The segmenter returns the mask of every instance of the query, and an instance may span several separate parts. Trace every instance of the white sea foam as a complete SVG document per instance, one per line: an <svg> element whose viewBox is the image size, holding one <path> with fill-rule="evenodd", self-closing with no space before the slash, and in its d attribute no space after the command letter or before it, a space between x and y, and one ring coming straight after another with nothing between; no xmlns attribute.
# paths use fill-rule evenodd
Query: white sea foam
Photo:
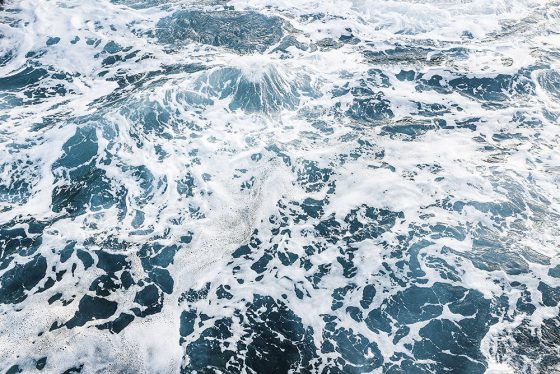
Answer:
<svg viewBox="0 0 560 374"><path fill-rule="evenodd" d="M366 322L353 319L343 307L332 311L332 292L349 282L338 259L347 248L312 232L320 221L334 217L339 221L363 205L402 213L390 230L377 237L350 244L357 270L352 282L358 287L343 297L344 306L359 305L363 286L372 283L377 291L364 316L407 288L406 272L392 255L403 235L441 225L465 230L464 237L425 235L431 242L417 251L428 288L439 282L475 290L492 303L505 296L509 309L486 334L480 346L490 373L520 370L497 348L517 346L510 334L524 322L536 329L559 313L558 306L544 306L538 282L558 283L547 271L558 263L560 236L555 220L559 215L558 81L542 79L558 77L558 57L559 39L552 36L558 16L551 9L559 4L543 1L303 1L233 0L227 4L238 9L280 17L302 47L241 56L226 48L185 41L173 47L159 43L153 33L159 21L181 9L222 9L220 5L180 1L138 9L127 6L132 2L21 0L6 5L17 12L2 11L0 58L10 52L15 56L0 66L0 77L11 76L33 64L73 77L63 82L68 94L50 96L30 105L12 105L10 100L26 98L21 91L9 99L0 91L0 155L3 164L35 164L33 171L23 171L21 178L29 182L29 196L22 203L0 202L0 225L25 217L49 222L37 252L47 260L46 274L21 303L0 305L0 370L17 364L31 373L38 358L48 355L47 372L63 372L74 363L83 364L83 372L177 372L192 362L183 349L221 317L231 318L233 335L228 342L234 347L244 333L242 316L257 294L283 301L313 332L312 341L318 348L324 343L325 315L336 316L339 327L359 333L377 345L387 363L395 353L412 354L409 344L422 341L421 331L431 320L409 323L407 336L395 343L391 333L370 330ZM179 245L173 263L168 268L174 281L173 293L164 296L162 312L135 320L118 335L94 327L104 321L90 320L81 327L48 329L71 319L79 308L79 301L102 271L94 266L87 271L75 253L64 263L59 252L69 240L90 253L106 248L110 239L127 244L116 252L129 255L134 279L142 279L147 272L137 254L144 244ZM80 129L95 128L98 151L93 164L106 175L113 196L126 187L124 214L116 204L72 217L52 210L53 193L67 182L54 174L55 163L64 155L63 146ZM418 82L398 79L400 71L415 71L427 81L438 75L447 89L453 79L473 79L515 74L526 67L536 67L526 77L535 87L533 95L507 93L507 105L490 107L474 93L455 89L445 95L432 88L416 89ZM256 251L254 261L273 245L304 258L306 246L322 245L322 252L311 257L311 269L284 265L276 256L259 279L249 259L236 260L237 274L231 273L232 252L250 241L255 229L268 241ZM347 115L357 99L352 94L334 95L335 89L363 87L362 82L374 93L381 92L390 103L391 120L361 122ZM215 78L234 93L244 82L283 94L260 97L261 111L234 105L236 94L221 96L206 90ZM526 260L529 271L511 275L498 258L488 270L475 265L485 250L479 242L503 243L506 252ZM300 221L289 215L289 232L271 235L284 211L303 212L295 204L308 198L326 201L317 219ZM419 115L419 104L444 104L443 118L451 128L437 125L410 135L406 126L434 124ZM320 169L331 169L336 192L325 182L312 191L297 178L306 171L306 160ZM181 313L190 307L212 318L193 326L194 332L179 346ZM137 306L134 287L113 292L107 299L119 302L114 317ZM537 310L529 316L515 310L522 291L504 288L514 280L525 285ZM114 64L102 61L114 54L103 50L110 41L136 55ZM425 257L440 258L457 270L459 281L446 278L444 271L425 262ZM493 205L510 203L520 210L498 222ZM211 283L207 299L183 301L185 291L201 289ZM155 130L142 121L142 114L162 108ZM218 299L215 294L219 285L232 286L232 299ZM145 167L154 179L148 189L134 168ZM196 187L190 196L178 192L188 174ZM310 279L321 265L330 266L330 272L314 285ZM464 318L445 307L436 319L458 321ZM0 275L30 259L17 253ZM43 294L37 291L60 271L67 273ZM372 68L387 74L389 85L370 77ZM395 47L420 47L404 56L390 54ZM47 303L59 291L70 304ZM119 80L137 74L139 81L119 87ZM532 117L536 122L512 120L518 111ZM323 366L338 355L326 351L319 360ZM476 131L458 125L475 117ZM45 78L37 86L52 89L54 78ZM338 42L350 33L358 39L355 44ZM453 48L468 50L464 58L449 54ZM293 109L273 101L292 97ZM2 179L18 178L20 174L4 169ZM236 69L235 79L223 79L225 69ZM192 243L181 243L180 237L193 232ZM317 131L317 121L323 121L331 131ZM530 259L535 252L552 265ZM380 58L368 56L367 51L386 52ZM50 37L60 37L58 44L45 46ZM135 225L137 211L143 211L143 222ZM496 134L515 134L502 142ZM294 286L309 296L298 298ZM444 203L465 205L451 210ZM419 244L424 237L418 236L409 245ZM41 57L25 57L32 51ZM364 152L363 140L371 144Z"/></svg>

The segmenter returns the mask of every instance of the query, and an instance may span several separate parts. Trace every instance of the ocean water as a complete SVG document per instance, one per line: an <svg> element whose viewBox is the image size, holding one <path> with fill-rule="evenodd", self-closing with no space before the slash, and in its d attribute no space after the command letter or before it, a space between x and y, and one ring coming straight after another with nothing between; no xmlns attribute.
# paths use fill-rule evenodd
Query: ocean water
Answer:
<svg viewBox="0 0 560 374"><path fill-rule="evenodd" d="M6 0L0 11L0 373L559 373L560 365L560 3L556 0L198 0Z"/></svg>

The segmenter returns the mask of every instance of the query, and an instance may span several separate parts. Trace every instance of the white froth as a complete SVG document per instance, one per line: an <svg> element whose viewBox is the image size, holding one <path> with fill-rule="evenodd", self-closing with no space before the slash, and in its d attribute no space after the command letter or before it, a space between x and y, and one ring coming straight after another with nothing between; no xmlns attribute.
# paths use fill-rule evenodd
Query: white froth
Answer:
<svg viewBox="0 0 560 374"><path fill-rule="evenodd" d="M483 228L505 239L515 239L512 251L539 253L558 264L560 233L551 218L560 212L559 125L543 111L559 114L558 92L538 82L541 75L560 70L557 59L529 74L536 90L531 102L511 100L506 107L488 108L480 101L456 92L444 96L434 90L416 90L415 83L395 78L401 70L414 70L428 78L438 75L449 80L461 74L469 78L514 74L523 68L543 63L542 49L559 52L558 15L547 8L547 1L375 1L232 0L229 5L276 15L290 23L299 42L310 44L308 51L290 47L288 52L239 56L227 50L190 43L171 51L149 35L160 19L177 9L202 7L190 1L138 10L108 1L18 1L15 14L2 13L2 19L18 19L16 23L0 23L0 57L10 51L16 56L0 67L0 78L25 70L28 52L44 53L37 62L73 76L67 96L54 96L31 106L5 106L0 92L0 107L7 116L0 133L0 158L7 163L27 158L39 166L27 202L20 204L0 203L0 224L27 215L44 221L58 217L51 209L53 190L57 187L52 170L64 144L79 127L95 127L100 155L111 154L114 162L96 164L115 185L127 186L126 215L121 219L116 207L59 220L47 228L38 252L48 261L47 277L65 269L67 274L47 292L33 295L17 306L0 307L0 370L26 354L49 355L46 371L57 372L66 369L67 362L85 362L85 372L127 370L142 373L176 373L185 362L179 340L179 318L187 303L178 301L185 290L202 288L206 283L236 283L227 266L232 252L248 242L255 228L265 234L275 226L268 220L279 212L277 203L327 198L327 185L311 193L298 184L296 172L304 159L316 162L319 168L332 168L337 192L329 197L320 219L336 216L339 220L364 204L405 214L382 238L356 243L355 262L361 265L354 281L359 285L372 282L378 290L370 310L402 289L390 279L378 275L385 261L393 270L396 262L381 241L397 246L397 237L414 228L440 224L465 228L466 238L438 237L419 252L444 258L460 267L461 286L476 290L491 301L504 294L513 310L520 292L504 293L503 284L515 278L529 285L538 310L529 318L533 328L558 315L559 307L544 307L536 290L539 280L558 281L547 275L548 266L530 264L530 273L510 276L502 270L484 271L468 260L475 246L473 238ZM74 257L64 265L51 249L64 247L66 239L82 243L93 237L92 251L108 237L126 241L132 258L138 249L158 235L164 244L173 244L188 232L194 232L192 244L181 245L169 270L175 283L173 294L165 296L162 313L142 319L138 318L119 335L96 329L93 322L71 330L61 328L48 333L51 324L69 320L77 309L77 300L66 307L46 304L50 296L60 291L79 300L98 273L80 268L70 277L72 263L82 264ZM233 317L234 308L241 308L258 293L282 300L314 331L314 343L321 346L324 314L335 314L341 327L358 331L377 344L386 360L396 352L409 352L405 345L422 339L418 332L427 322L412 324L410 333L396 345L389 334L373 332L341 310L331 311L332 290L346 283L337 245L325 243L324 251L313 258L314 271L321 264L332 264L331 272L314 289L307 279L312 273L301 268L280 266L257 282L249 264L243 264L240 274L248 279L229 304L215 299L195 305L208 315ZM230 98L210 98L215 104L202 109L180 96L193 91L197 82L223 67L236 67L250 83L261 83L272 75L279 77L281 89L290 89L289 84L309 77L318 92L301 98L297 109L264 114L229 110ZM442 103L451 109L443 115L451 124L478 117L477 130L436 128L414 138L382 133L389 121L362 124L341 114L353 104L353 96L332 97L335 87L356 87L372 68L388 73L391 87L371 84L389 100L395 123L413 125L418 103ZM368 47L378 51L429 40L434 49L466 48L466 59L433 56L391 62L389 58L369 61L362 51ZM503 333L519 326L523 319L518 314L510 321L502 320L488 331L481 348L488 362L487 373L513 373L513 368L494 354L497 344L512 344ZM172 114L169 126L150 133L117 109L99 110L101 98L135 111L160 103ZM499 224L480 206L510 202L516 196L503 185L511 180L535 206L524 208L528 218L521 222L511 217ZM305 245L313 245L312 224L291 222L291 235L273 237L272 243L303 257ZM114 65L103 66L103 49L110 41L136 52L138 56ZM158 183L148 203L141 182L123 166L145 166ZM123 95L108 99L108 95L120 93L116 80L127 73L146 77L141 89L130 84ZM358 148L357 138L366 140L385 153L383 159L365 153L354 159L347 156ZM348 28L361 42L321 49L318 42L349 34ZM190 172L198 193L186 198L178 192L178 181ZM511 120L517 111L532 114L541 122L538 128L520 126ZM137 235L132 225L137 209L146 215L140 229L150 230L152 236ZM134 303L132 293L111 295L120 305L116 315ZM422 266L429 285L446 280L433 268ZM492 138L496 133L515 133L522 137L500 142ZM329 133L318 133L313 121L324 120L333 130ZM450 204L472 202L459 211L441 207L445 198ZM191 74L182 68L191 62L209 69ZM294 283L310 294L302 300L293 294ZM40 133L34 128L50 115L54 120ZM34 144L18 153L11 153L10 144ZM291 161L288 165L269 146L276 145ZM170 74L148 78L148 74L170 67ZM131 267L140 276L144 270L137 257ZM234 339L240 337L241 322L233 321ZM306 20L304 14L323 13L324 19ZM343 301L353 305L359 302L356 292ZM49 37L60 37L58 44L45 47ZM443 319L459 319L446 307ZM212 319L195 329L194 336L212 323ZM240 188L245 181L254 181L251 189ZM78 125L72 119L94 116ZM446 247L465 257L443 253ZM258 164L250 158L257 153L263 158ZM528 195L528 190L540 195L543 201ZM539 25L551 32L542 34Z"/></svg>

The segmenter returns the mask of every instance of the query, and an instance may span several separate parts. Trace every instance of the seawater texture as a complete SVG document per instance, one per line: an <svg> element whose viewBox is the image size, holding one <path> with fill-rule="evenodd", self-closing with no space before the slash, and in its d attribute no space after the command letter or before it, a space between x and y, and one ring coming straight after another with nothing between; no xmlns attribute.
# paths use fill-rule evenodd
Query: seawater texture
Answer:
<svg viewBox="0 0 560 374"><path fill-rule="evenodd" d="M0 372L13 373L558 373L560 369L560 2L541 0L312 1L294 0L170 1L153 0L6 0L0 13Z"/></svg>

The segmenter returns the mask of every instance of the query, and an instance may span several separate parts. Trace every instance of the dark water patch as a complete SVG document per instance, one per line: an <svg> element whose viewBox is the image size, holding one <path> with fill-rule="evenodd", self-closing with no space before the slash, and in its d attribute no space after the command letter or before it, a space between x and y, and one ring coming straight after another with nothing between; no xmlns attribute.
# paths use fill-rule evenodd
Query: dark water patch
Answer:
<svg viewBox="0 0 560 374"><path fill-rule="evenodd" d="M60 41L60 37L49 37L46 42L46 46L52 46L58 44Z"/></svg>
<svg viewBox="0 0 560 374"><path fill-rule="evenodd" d="M62 72L57 72L53 67L45 68L35 63L26 65L23 69L8 76L0 77L0 90L3 94L3 100L9 107L13 106L35 104L39 103L51 97L58 96L64 96L75 92L66 86L66 82L72 82L73 78L69 75Z"/></svg>
<svg viewBox="0 0 560 374"><path fill-rule="evenodd" d="M112 3L125 5L135 9L144 9L168 4L171 2L168 0L111 0Z"/></svg>
<svg viewBox="0 0 560 374"><path fill-rule="evenodd" d="M194 178L190 172L187 172L185 176L179 180L177 182L177 192L181 195L185 197L193 197L194 195L194 191L195 187L196 187Z"/></svg>
<svg viewBox="0 0 560 374"><path fill-rule="evenodd" d="M2 77L0 79L0 91L17 91L21 90L26 87L30 86L35 85L43 79L48 76L47 70L43 68L37 68L30 66L28 66L20 71L10 76Z"/></svg>
<svg viewBox="0 0 560 374"><path fill-rule="evenodd" d="M439 371L478 373L484 373L487 369L482 353L480 353L480 341L472 340L465 331L449 320L441 319L433 320L420 330L420 334L423 338L420 342L415 344L413 350L415 360L434 360L438 364L428 364L420 365L428 369Z"/></svg>
<svg viewBox="0 0 560 374"><path fill-rule="evenodd" d="M560 265L558 265L554 267L549 269L548 274L553 277L558 278L560 278Z"/></svg>
<svg viewBox="0 0 560 374"><path fill-rule="evenodd" d="M93 265L104 272L92 281L89 287L90 293L83 296L80 302L79 309L75 316L65 324L70 328L83 325L90 321L110 319L95 326L100 329L107 329L115 333L119 333L127 327L137 317L143 318L160 312L163 306L164 294L170 294L173 290L174 282L166 268L171 264L178 248L175 246L169 247L156 244L151 245L146 244L135 254L112 253L105 250L91 251L77 251L77 255L86 269ZM110 300L131 293L134 297L134 303L127 305L121 305L122 312L117 316L114 315L117 303ZM131 265L133 260L130 256L138 256L144 272L132 272ZM127 243L100 243L103 247L115 250L121 250L127 247Z"/></svg>
<svg viewBox="0 0 560 374"><path fill-rule="evenodd" d="M142 317L158 313L162 310L163 304L163 293L158 287L153 284L149 284L141 290L136 293L134 300L135 303L140 306L132 309L135 315Z"/></svg>
<svg viewBox="0 0 560 374"><path fill-rule="evenodd" d="M63 169L62 172L68 172L70 178L82 177L83 173L76 169L81 165L90 163L97 154L98 150L98 140L95 128L78 128L73 136L62 147L63 154L53 165L53 169Z"/></svg>
<svg viewBox="0 0 560 374"><path fill-rule="evenodd" d="M0 303L7 304L16 304L21 302L26 299L28 295L28 291L32 290L37 284L42 281L45 276L47 268L47 260L42 256L36 256L28 262L21 264L15 264L13 268L3 273L0 279Z"/></svg>
<svg viewBox="0 0 560 374"><path fill-rule="evenodd" d="M12 365L6 372L6 374L15 374L23 372L23 369L18 365Z"/></svg>
<svg viewBox="0 0 560 374"><path fill-rule="evenodd" d="M129 129L129 133L140 148L147 140L147 136L156 136L169 141L173 138L172 115L166 107L158 102L142 102L135 106L124 107L120 113L127 118L133 125Z"/></svg>
<svg viewBox="0 0 560 374"><path fill-rule="evenodd" d="M274 66L264 61L258 62L249 62L249 64L265 64L265 66L254 66L248 68L256 70L246 72L239 68L221 68L198 80L194 88L210 98L222 99L230 98L229 109L234 110L240 109L249 112L274 112L284 109L294 110L299 103L302 96L316 96L317 94L312 87L308 76L300 77L296 80L288 77Z"/></svg>
<svg viewBox="0 0 560 374"><path fill-rule="evenodd" d="M552 286L547 283L540 281L537 289L541 292L542 302L545 306L552 307L556 307L560 302L560 286Z"/></svg>
<svg viewBox="0 0 560 374"><path fill-rule="evenodd" d="M35 253L42 243L42 234L44 229L47 224L43 222L36 221L35 219L21 219L8 222L0 226L0 269L7 267L13 255L18 254L21 256L29 256ZM27 231L22 227L15 227L27 225Z"/></svg>
<svg viewBox="0 0 560 374"><path fill-rule="evenodd" d="M77 129L75 134L63 145L63 154L53 165L52 169L56 181L61 182L54 189L52 195L52 211L57 212L64 212L73 216L84 214L88 209L95 211L106 209L118 204L121 209L125 209L124 199L125 195L123 188L112 184L105 171L97 166L98 158L98 140L95 128L84 127Z"/></svg>
<svg viewBox="0 0 560 374"><path fill-rule="evenodd" d="M214 46L225 47L241 53L263 52L274 44L278 43L283 35L282 22L278 17L269 17L253 11L243 12L226 10L222 11L179 11L161 20L158 24L156 35L160 42L179 46L186 42L191 41Z"/></svg>
<svg viewBox="0 0 560 374"><path fill-rule="evenodd" d="M132 315L127 313L122 313L114 320L101 325L97 326L99 329L107 329L116 334L120 333L123 330L136 318Z"/></svg>
<svg viewBox="0 0 560 374"><path fill-rule="evenodd" d="M450 79L437 74L429 76L411 71L402 71L396 76L400 80L417 81L416 90L420 92L427 90L432 90L442 95L446 95L456 92L477 101L481 102L483 106L491 109L501 107L512 100L517 97L534 95L535 91L535 86L531 79L529 70L521 70L514 75L499 74L495 76L486 76L478 77L464 76L454 77Z"/></svg>
<svg viewBox="0 0 560 374"><path fill-rule="evenodd" d="M228 372L233 372L234 365L233 360L235 356L235 352L231 350L222 350L220 342L232 337L231 329L231 321L225 318L216 321L213 326L204 330L199 336L196 342L192 343L187 346L186 351L189 362L182 368L181 373L189 373L193 371L204 372L209 373L224 369Z"/></svg>
<svg viewBox="0 0 560 374"><path fill-rule="evenodd" d="M411 140L423 135L429 132L438 128L438 126L431 121L410 121L402 120L389 125L383 126L382 129L381 134L395 138L398 137Z"/></svg>
<svg viewBox="0 0 560 374"><path fill-rule="evenodd" d="M411 324L422 321L430 320L442 314L443 309L438 297L434 291L430 288L412 286L394 296L387 304L385 311L400 323L405 324Z"/></svg>
<svg viewBox="0 0 560 374"><path fill-rule="evenodd" d="M47 357L45 357L38 359L36 362L36 369L39 370L43 370L45 368L47 361Z"/></svg>
<svg viewBox="0 0 560 374"><path fill-rule="evenodd" d="M107 70L103 70L98 75L102 77L108 74L113 65L131 60L139 62L148 57L147 55L140 53L140 50L135 49L131 46L123 46L114 41L110 41L103 46L102 50L94 55L94 58L101 59L101 66ZM99 40L95 46L97 47Z"/></svg>
<svg viewBox="0 0 560 374"><path fill-rule="evenodd" d="M394 117L391 107L390 102L381 91L375 92L373 88L363 81L360 86L351 88L349 93L354 97L352 103L346 113L348 116L357 121L369 123L381 122L390 119Z"/></svg>
<svg viewBox="0 0 560 374"><path fill-rule="evenodd" d="M85 294L79 302L79 308L74 317L67 322L66 325L70 329L75 327L82 326L89 321L106 319L112 316L117 310L117 303L100 297L93 297Z"/></svg>
<svg viewBox="0 0 560 374"><path fill-rule="evenodd" d="M450 113L450 110L445 105L438 103L424 103L418 102L416 103L418 111L416 114L427 117L442 116L442 115Z"/></svg>
<svg viewBox="0 0 560 374"><path fill-rule="evenodd" d="M353 210L344 218L344 222L348 225L348 233L345 235L349 243L362 241L368 239L375 239L391 229L396 223L404 219L404 214L401 212L395 212L388 210L363 205L359 208Z"/></svg>
<svg viewBox="0 0 560 374"><path fill-rule="evenodd" d="M292 167L292 160L291 158L286 151L285 152L284 146L280 146L276 144L272 144L268 146L267 145L266 150L272 153L282 160L285 165L290 167L291 165Z"/></svg>
<svg viewBox="0 0 560 374"><path fill-rule="evenodd" d="M228 345L225 350L220 348L234 333L231 319L217 319L212 326L204 330L197 339L185 347L189 360L183 371L188 372L194 370L198 372L225 371L232 373L238 373L248 369L258 372L264 372L272 370L276 372L303 371L311 370L311 359L316 357L312 336L312 330L303 326L300 318L281 302L267 296L255 295L253 302L248 303L241 328L242 334L238 343L233 346ZM190 312L184 315L185 321L183 332L186 336L192 330L192 320L195 315ZM239 355L235 352L245 352Z"/></svg>
<svg viewBox="0 0 560 374"><path fill-rule="evenodd" d="M534 85L529 77L525 76L522 73L517 75L506 75L500 74L494 77L471 78L467 77L462 77L450 80L449 84L452 88L469 97L487 102L499 102L508 100L511 95L518 94L525 95L534 94Z"/></svg>
<svg viewBox="0 0 560 374"><path fill-rule="evenodd" d="M81 365L74 366L64 371L62 374L77 374L82 373L82 371L84 366L83 364L79 364Z"/></svg>
<svg viewBox="0 0 560 374"><path fill-rule="evenodd" d="M553 372L554 368L560 364L560 348L557 343L560 336L560 317L544 319L541 324L539 334L534 334L534 329L527 320L512 331L511 336L514 341L514 345L507 345L503 344L497 347L495 353L499 358L512 366L519 371L526 371L532 373L544 373Z"/></svg>
<svg viewBox="0 0 560 374"><path fill-rule="evenodd" d="M2 54L0 54L0 67L6 66L13 58L15 55L13 50L9 50ZM3 37L4 36L0 34L0 41Z"/></svg>
<svg viewBox="0 0 560 374"><path fill-rule="evenodd" d="M296 37L292 35L287 35L279 42L278 46L275 47L272 52L276 52L277 51L285 53L289 53L289 48L293 47L297 49L305 51L309 49L310 47L306 44L298 41Z"/></svg>
<svg viewBox="0 0 560 374"><path fill-rule="evenodd" d="M367 316L368 327L374 330L390 331L392 323L396 323L397 332L394 337L398 341L398 331L408 331L408 327L404 326L422 321L430 321L418 331L422 339L415 342L412 347L413 357L406 356L405 362L401 364L405 367L415 368L421 372L427 371L444 372L450 371L483 373L486 369L485 358L481 351L481 342L491 325L499 321L492 316L494 306L478 292L442 283L437 283L431 288L412 286L397 294L386 303L386 307L374 310ZM461 314L466 317L458 322L440 318L445 304L454 313ZM433 363L420 362L421 360L432 360ZM385 317L385 313L389 314L390 318Z"/></svg>
<svg viewBox="0 0 560 374"><path fill-rule="evenodd" d="M439 65L444 60L442 54L434 54L434 50L426 47L406 46L397 46L390 49L378 51L372 50L368 50L364 51L364 55L368 62L376 65L389 64L408 64L413 65L417 63L421 63L429 65Z"/></svg>
<svg viewBox="0 0 560 374"><path fill-rule="evenodd" d="M307 160L303 160L294 168L297 174L297 181L307 192L315 192L319 191L329 184L329 181L335 171L331 168L326 168L320 167L316 161ZM331 187L329 193L333 192Z"/></svg>
<svg viewBox="0 0 560 374"><path fill-rule="evenodd" d="M538 75L537 81L540 86L549 94L552 99L560 101L560 72L551 69L545 71Z"/></svg>
<svg viewBox="0 0 560 374"><path fill-rule="evenodd" d="M52 203L52 208L54 212L63 212L73 216L77 216L85 213L89 209L95 211L109 208L119 201L119 196L112 194L112 186L108 178L105 177L105 172L98 169L91 168L89 173L85 172L83 178L75 179L67 184L58 187L53 190Z"/></svg>
<svg viewBox="0 0 560 374"><path fill-rule="evenodd" d="M141 165L132 167L126 166L122 168L123 172L131 175L135 181L135 183L139 189L139 190L143 192L139 196L135 197L136 202L140 207L146 204L153 198L157 188L158 184L154 176L150 170L146 166Z"/></svg>
<svg viewBox="0 0 560 374"><path fill-rule="evenodd" d="M340 357L327 365L327 369L322 372L347 373L367 373L379 368L383 364L383 359L376 342L370 342L367 338L360 334L347 329L337 327L334 318L324 317L327 321L323 334L324 340L321 349L322 353L335 353Z"/></svg>

